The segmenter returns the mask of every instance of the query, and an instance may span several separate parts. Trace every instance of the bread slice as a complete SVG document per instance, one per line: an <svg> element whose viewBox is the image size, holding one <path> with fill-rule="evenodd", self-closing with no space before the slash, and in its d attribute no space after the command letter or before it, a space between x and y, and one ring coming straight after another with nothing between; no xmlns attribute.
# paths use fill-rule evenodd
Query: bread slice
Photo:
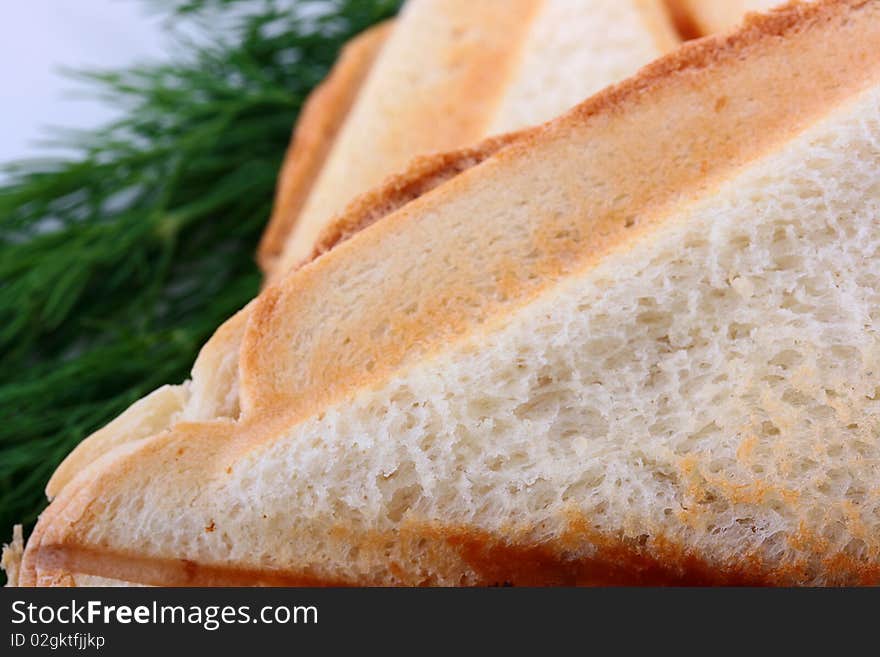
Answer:
<svg viewBox="0 0 880 657"><path fill-rule="evenodd" d="M662 0L441 0L409 0L375 62L304 201L294 207L277 208L260 249L260 262L270 275L277 259L283 272L307 258L323 228L354 198L382 182L386 176L400 170L415 156L469 146L486 135L505 132L548 120L610 83L615 82L678 44Z"/></svg>
<svg viewBox="0 0 880 657"><path fill-rule="evenodd" d="M785 4L785 0L668 0L672 12L676 22L688 37L696 37L725 31L732 28L740 22L748 12L765 12L771 9Z"/></svg>
<svg viewBox="0 0 880 657"><path fill-rule="evenodd" d="M67 485L42 516L24 552L20 584L70 584L114 580L152 584L352 583L356 584L637 583L855 584L880 582L880 410L876 373L880 363L880 231L880 3L863 0L825 0L750 19L737 34L693 43L426 194L269 288L256 300L243 340L240 419L179 424L167 433L118 447Z"/></svg>

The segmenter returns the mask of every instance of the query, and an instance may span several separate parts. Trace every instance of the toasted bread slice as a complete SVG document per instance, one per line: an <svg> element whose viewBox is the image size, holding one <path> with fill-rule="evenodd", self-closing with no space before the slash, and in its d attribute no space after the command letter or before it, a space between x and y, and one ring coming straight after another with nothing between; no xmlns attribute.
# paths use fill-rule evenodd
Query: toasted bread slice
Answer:
<svg viewBox="0 0 880 657"><path fill-rule="evenodd" d="M306 260L323 228L355 197L373 188L416 156L469 146L486 135L505 132L548 120L610 83L618 80L678 44L662 0L484 0L409 0L397 21L396 27L381 50L304 201L293 208L278 208L269 227L259 258L270 277L277 259L283 271Z"/></svg>
<svg viewBox="0 0 880 657"><path fill-rule="evenodd" d="M66 485L41 518L25 549L19 580L24 585L122 581L150 584L304 584L677 583L852 584L880 582L880 414L876 373L880 364L880 188L880 3L864 0L823 0L752 18L734 35L694 42L427 193L266 290L255 303L242 344L240 419L180 424L162 435L122 445Z"/></svg>

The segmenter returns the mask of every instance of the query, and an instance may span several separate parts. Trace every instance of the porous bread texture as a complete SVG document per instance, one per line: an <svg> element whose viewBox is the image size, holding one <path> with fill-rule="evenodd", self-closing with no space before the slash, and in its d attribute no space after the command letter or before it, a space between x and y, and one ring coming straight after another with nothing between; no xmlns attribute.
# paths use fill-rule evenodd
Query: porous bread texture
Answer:
<svg viewBox="0 0 880 657"><path fill-rule="evenodd" d="M261 294L242 344L241 371L242 408L252 416L282 410L293 422L391 375L403 365L430 353L496 316L504 316L558 279L632 237L632 228L659 220L665 212L800 132L875 80L880 64L874 56L880 35L880 3L859 1L827 2L749 21L741 31L724 38L697 41L643 69L639 75L588 100L570 112L397 211Z"/></svg>
<svg viewBox="0 0 880 657"><path fill-rule="evenodd" d="M771 158L671 225L523 310L496 335L478 335L453 352L419 366L381 390L370 391L303 424L290 438L242 463L240 489L230 489L231 498L245 501L290 490L285 503L316 523L294 533L319 539L329 520L370 530L386 530L408 515L499 532L510 526L531 527L535 542L559 539L570 504L598 530L634 539L668 537L720 565L757 554L770 569L797 566L807 584L833 584L832 559L841 554L867 566L880 564L880 127L880 93L874 91L843 117L828 121L781 156ZM345 571L338 554L329 554L326 572Z"/></svg>
<svg viewBox="0 0 880 657"><path fill-rule="evenodd" d="M410 526L459 526L529 544L549 544L568 560L587 558L597 550L590 534L572 532L572 518L580 518L593 533L660 554L669 541L720 571L745 569L758 581L819 585L876 582L880 574L880 154L880 90L874 89L687 209L539 297L500 324L484 327L461 343L301 423L284 436L231 459L228 473L202 483L195 502L156 500L153 496L193 495L193 490L173 491L174 472L152 474L169 481L133 495L131 488L113 492L98 502L104 521L88 526L87 544L126 544L212 563L245 563L282 568L292 565L333 582L463 584L481 581L449 548L422 537L405 545L398 537ZM226 457L220 451L206 461L219 471ZM370 536L388 536L386 547L370 548Z"/></svg>
<svg viewBox="0 0 880 657"><path fill-rule="evenodd" d="M674 46L677 40L659 0L523 0L501 3L446 0L440 4L410 0L368 77L292 227L280 257L269 274L272 281L307 258L324 228L358 195L381 183L386 176L403 168L415 156L467 146L488 134L517 129L549 120L610 83L620 79Z"/></svg>

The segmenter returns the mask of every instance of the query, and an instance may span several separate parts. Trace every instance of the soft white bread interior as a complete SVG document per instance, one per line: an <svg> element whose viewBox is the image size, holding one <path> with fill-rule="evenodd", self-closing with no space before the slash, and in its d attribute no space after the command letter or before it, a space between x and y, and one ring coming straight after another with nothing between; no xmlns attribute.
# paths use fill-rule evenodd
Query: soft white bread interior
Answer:
<svg viewBox="0 0 880 657"><path fill-rule="evenodd" d="M321 231L353 198L380 183L384 177L404 167L414 156L467 146L484 136L547 121L605 86L620 79L678 44L662 0L409 0L373 65L300 209L277 214L268 230L273 239L261 249L261 260L268 272L285 271L308 257ZM288 233L282 247L279 236Z"/></svg>
<svg viewBox="0 0 880 657"><path fill-rule="evenodd" d="M851 584L880 582L880 402L878 398L880 275L880 2L827 0L751 19L737 34L691 44L388 216L265 291L256 301L243 337L240 420L179 424L165 434L120 446L67 485L41 518L24 552L20 584L76 584L94 576L149 584L336 583L730 583Z"/></svg>

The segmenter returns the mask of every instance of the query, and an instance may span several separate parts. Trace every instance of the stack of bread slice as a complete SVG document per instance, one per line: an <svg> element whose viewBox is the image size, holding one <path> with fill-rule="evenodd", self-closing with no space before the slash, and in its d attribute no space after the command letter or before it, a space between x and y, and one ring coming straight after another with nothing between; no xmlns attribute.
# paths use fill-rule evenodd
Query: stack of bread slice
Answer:
<svg viewBox="0 0 880 657"><path fill-rule="evenodd" d="M392 204L401 205L518 137L505 133L476 146L472 144L492 126L522 128L525 120L545 121L674 47L678 41L663 0L488 0L477 4L469 0L409 0L400 18L367 31L346 46L328 79L312 94L296 127L279 180L275 209L261 244L260 257L268 278L313 258L387 212ZM204 346L186 384L164 386L132 406L119 418L84 441L59 467L46 488L50 499L54 498L66 482L100 455L124 442L149 437L179 421L198 421L239 416L238 348L250 313L249 306L228 320ZM326 188L341 208L350 202L348 213L314 213L310 221L300 215L306 199ZM331 153L354 177L327 174L322 168ZM553 90L552 97L527 93L529 85ZM308 241L295 230L308 223ZM554 30L567 30L568 39L554 38ZM522 38L517 43L509 38L514 26ZM496 43L491 57L484 56L488 43ZM374 183L383 183L369 193L356 196ZM475 111L473 94L484 95ZM504 99L504 112L496 107Z"/></svg>
<svg viewBox="0 0 880 657"><path fill-rule="evenodd" d="M310 101L298 125L281 180L276 207L260 248L260 261L270 278L307 260L322 230L357 196L380 184L386 176L402 170L415 156L469 146L485 136L507 132L549 120L611 83L616 82L677 45L678 38L662 0L414 0L406 3L394 26L376 27L352 43L343 54L330 77Z"/></svg>
<svg viewBox="0 0 880 657"><path fill-rule="evenodd" d="M16 580L23 585L142 584L548 584L655 583L858 584L880 582L880 13L877 0L817 0L751 16L735 31L684 45L548 123L423 160L352 202L301 267L282 271L251 305L219 331L213 360L203 360L188 388L159 390L80 447L50 483L51 502L28 541ZM366 85L348 112L311 187L329 174L332 155L366 95ZM386 43L362 84L379 68Z"/></svg>

